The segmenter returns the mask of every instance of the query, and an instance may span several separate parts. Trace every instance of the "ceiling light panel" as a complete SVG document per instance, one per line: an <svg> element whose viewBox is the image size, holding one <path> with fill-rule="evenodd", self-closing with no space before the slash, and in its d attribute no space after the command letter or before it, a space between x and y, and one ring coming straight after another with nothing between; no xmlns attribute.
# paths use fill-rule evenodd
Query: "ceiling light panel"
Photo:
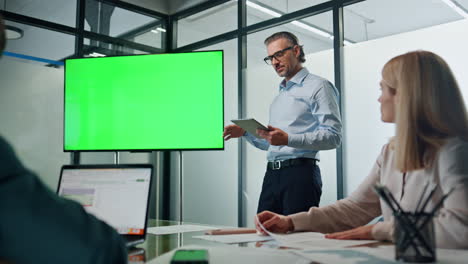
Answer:
<svg viewBox="0 0 468 264"><path fill-rule="evenodd" d="M278 17L283 14L287 14L306 8L329 1L330 0L248 0L247 2L246 0L248 17L247 18L247 25L250 25L270 19L274 17ZM260 13L261 8L265 8L271 11L271 14L264 13Z"/></svg>
<svg viewBox="0 0 468 264"><path fill-rule="evenodd" d="M442 0L367 0L344 7L344 30L345 38L357 42L361 42L393 35L417 30L455 21L459 20L463 18Z"/></svg>
<svg viewBox="0 0 468 264"><path fill-rule="evenodd" d="M177 47L181 47L202 40L237 29L237 1L229 1L220 5L216 6L177 21Z"/></svg>
<svg viewBox="0 0 468 264"><path fill-rule="evenodd" d="M454 0L439 0L443 2L449 7L453 10L460 15L465 18L468 18L468 12L461 4Z"/></svg>

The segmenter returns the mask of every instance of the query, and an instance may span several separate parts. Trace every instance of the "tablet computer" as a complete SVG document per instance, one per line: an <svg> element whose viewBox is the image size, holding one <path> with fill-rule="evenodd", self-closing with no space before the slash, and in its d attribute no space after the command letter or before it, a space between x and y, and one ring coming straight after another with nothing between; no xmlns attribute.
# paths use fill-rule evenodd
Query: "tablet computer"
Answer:
<svg viewBox="0 0 468 264"><path fill-rule="evenodd" d="M249 133L258 138L262 138L256 133L256 129L269 130L268 128L253 118L246 118L248 119L243 119L231 120L233 123L239 126Z"/></svg>

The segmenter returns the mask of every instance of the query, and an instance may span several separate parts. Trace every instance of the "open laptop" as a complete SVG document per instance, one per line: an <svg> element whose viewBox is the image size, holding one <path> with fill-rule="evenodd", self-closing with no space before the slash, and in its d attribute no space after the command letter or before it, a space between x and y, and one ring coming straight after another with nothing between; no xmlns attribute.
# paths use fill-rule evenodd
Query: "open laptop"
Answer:
<svg viewBox="0 0 468 264"><path fill-rule="evenodd" d="M149 206L150 190L153 166L149 164L134 164L130 165L64 165L62 168L57 192L59 196L77 201L84 206L85 210L116 229L124 238L128 247L144 242L146 235L148 210Z"/></svg>

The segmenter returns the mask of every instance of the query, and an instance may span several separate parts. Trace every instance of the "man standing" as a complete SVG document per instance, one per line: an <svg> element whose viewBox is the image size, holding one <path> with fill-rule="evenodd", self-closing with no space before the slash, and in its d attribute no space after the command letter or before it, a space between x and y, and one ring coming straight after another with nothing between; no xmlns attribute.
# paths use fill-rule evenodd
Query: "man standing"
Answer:
<svg viewBox="0 0 468 264"><path fill-rule="evenodd" d="M319 159L318 151L336 148L341 142L341 122L337 99L338 91L330 82L325 79L310 73L301 64L306 61L303 48L298 42L297 37L289 32L277 32L265 40L268 56L264 58L265 62L273 67L277 74L285 79L279 84L279 93L273 101L270 107L270 122L267 130L256 130L263 139L258 139L236 125L225 126L223 135L226 140L242 136L257 148L268 151L267 156L268 161L257 212L267 210L277 213L287 215L303 211L307 211L310 207L319 205L322 185L320 170L316 163Z"/></svg>

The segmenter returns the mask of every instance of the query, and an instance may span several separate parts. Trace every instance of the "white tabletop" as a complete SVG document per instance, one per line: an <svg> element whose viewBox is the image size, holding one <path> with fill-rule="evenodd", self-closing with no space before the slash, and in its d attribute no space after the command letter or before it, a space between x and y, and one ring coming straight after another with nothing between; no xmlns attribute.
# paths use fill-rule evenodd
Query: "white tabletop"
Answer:
<svg viewBox="0 0 468 264"><path fill-rule="evenodd" d="M252 263L286 263L291 264L308 263L318 263L322 264L331 263L349 264L362 263L374 263L378 264L399 263L394 258L394 253L395 249L393 245L381 246L377 248L360 247L356 248L320 248L304 250L291 250L262 248L242 247L220 244L220 246L211 247L189 246L181 247L192 249L207 249L209 253L209 264L221 263L225 264L236 263L247 264ZM459 250L437 249L437 263L464 264L468 263L468 250ZM161 264L170 263L174 250L163 255L148 263L153 264Z"/></svg>

